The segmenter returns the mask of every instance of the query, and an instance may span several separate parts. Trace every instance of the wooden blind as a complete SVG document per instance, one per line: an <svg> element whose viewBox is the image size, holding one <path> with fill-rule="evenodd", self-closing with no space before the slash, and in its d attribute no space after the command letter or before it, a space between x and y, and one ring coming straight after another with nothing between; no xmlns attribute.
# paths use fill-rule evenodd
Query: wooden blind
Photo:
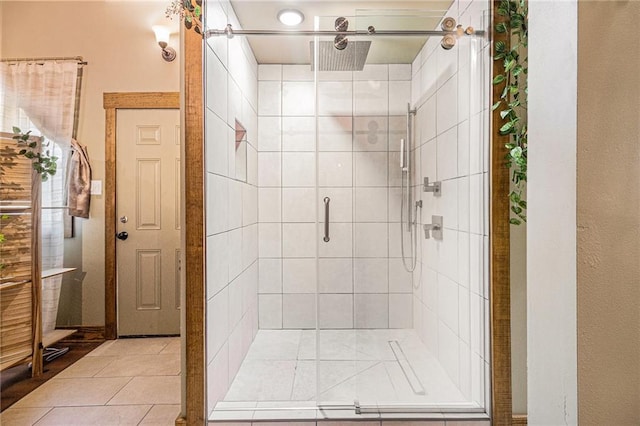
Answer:
<svg viewBox="0 0 640 426"><path fill-rule="evenodd" d="M33 349L34 328L33 313L33 300L34 290L32 277L33 257L33 208L32 185L34 174L30 160L19 155L16 141L6 134L0 134L0 233L2 237L0 244L0 370L10 367L31 356Z"/></svg>

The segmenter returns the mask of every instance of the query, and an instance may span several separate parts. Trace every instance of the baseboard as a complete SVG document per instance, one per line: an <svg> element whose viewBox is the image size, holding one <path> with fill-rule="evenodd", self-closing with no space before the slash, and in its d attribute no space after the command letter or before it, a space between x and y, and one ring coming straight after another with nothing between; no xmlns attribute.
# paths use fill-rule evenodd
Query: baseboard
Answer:
<svg viewBox="0 0 640 426"><path fill-rule="evenodd" d="M517 426L525 426L528 424L527 419L527 415L525 414L514 414L512 417L512 425Z"/></svg>
<svg viewBox="0 0 640 426"><path fill-rule="evenodd" d="M62 341L64 342L76 343L87 342L98 342L105 341L105 326L66 326L64 327L56 327L62 329L73 329L78 330L73 334Z"/></svg>

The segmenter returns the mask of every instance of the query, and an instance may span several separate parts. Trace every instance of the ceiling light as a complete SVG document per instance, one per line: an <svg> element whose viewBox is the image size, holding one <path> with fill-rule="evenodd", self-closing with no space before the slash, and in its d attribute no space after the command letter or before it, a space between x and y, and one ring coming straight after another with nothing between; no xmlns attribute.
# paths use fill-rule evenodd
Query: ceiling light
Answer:
<svg viewBox="0 0 640 426"><path fill-rule="evenodd" d="M304 15L299 10L291 9L284 9L279 12L277 16L279 21L283 24L290 26L299 25L304 19Z"/></svg>

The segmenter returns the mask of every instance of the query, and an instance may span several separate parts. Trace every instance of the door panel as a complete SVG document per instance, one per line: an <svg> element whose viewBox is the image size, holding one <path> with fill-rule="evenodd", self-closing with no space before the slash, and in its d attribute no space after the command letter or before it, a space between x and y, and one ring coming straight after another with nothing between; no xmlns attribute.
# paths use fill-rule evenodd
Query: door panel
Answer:
<svg viewBox="0 0 640 426"><path fill-rule="evenodd" d="M174 213L175 219L175 230L180 230L181 218L180 214L181 210L181 190L180 179L176 179L174 187L175 193L174 199L175 201ZM175 170L174 172L176 177L179 177L180 175L181 162L179 158L175 158Z"/></svg>
<svg viewBox="0 0 640 426"><path fill-rule="evenodd" d="M117 167L117 231L129 233L127 239L117 239L118 299L118 335L146 335L179 334L180 216L180 167L179 110L119 110L117 117L117 139L116 143Z"/></svg>
<svg viewBox="0 0 640 426"><path fill-rule="evenodd" d="M161 265L161 250L137 250L137 262L136 267L137 271L136 284L136 310L161 309L161 299L160 295L161 283L160 267Z"/></svg>
<svg viewBox="0 0 640 426"><path fill-rule="evenodd" d="M161 159L138 159L137 163L136 190L137 230L160 230L161 202L160 191L161 193L161 176L160 171Z"/></svg>

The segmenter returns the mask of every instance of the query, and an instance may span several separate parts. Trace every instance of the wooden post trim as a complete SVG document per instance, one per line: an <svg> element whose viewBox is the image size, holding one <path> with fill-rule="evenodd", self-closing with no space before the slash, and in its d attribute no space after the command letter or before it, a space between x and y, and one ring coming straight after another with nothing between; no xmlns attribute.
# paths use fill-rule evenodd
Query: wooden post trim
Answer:
<svg viewBox="0 0 640 426"><path fill-rule="evenodd" d="M185 209L185 289L185 330L186 348L185 352L186 378L186 406L183 413L186 418L178 420L177 424L202 425L206 423L206 354L205 337L206 329L205 312L206 302L205 267L205 197L204 130L203 37L191 30L184 31L184 119Z"/></svg>
<svg viewBox="0 0 640 426"><path fill-rule="evenodd" d="M505 164L505 146L509 137L498 134L502 121L498 111L493 111L491 119L491 162L490 227L490 282L491 360L492 424L496 426L511 425L513 420L512 405L511 368L511 332L510 309L510 246L509 201L508 197L510 184L509 171ZM492 0L491 61L495 53L494 50L495 42L503 41L509 45L509 40L506 34L500 34L495 31L495 25L505 18L495 13L501 0ZM498 85L492 85L491 96L489 107L500 99L500 95L506 83ZM501 61L493 61L493 76L501 72L503 66Z"/></svg>

